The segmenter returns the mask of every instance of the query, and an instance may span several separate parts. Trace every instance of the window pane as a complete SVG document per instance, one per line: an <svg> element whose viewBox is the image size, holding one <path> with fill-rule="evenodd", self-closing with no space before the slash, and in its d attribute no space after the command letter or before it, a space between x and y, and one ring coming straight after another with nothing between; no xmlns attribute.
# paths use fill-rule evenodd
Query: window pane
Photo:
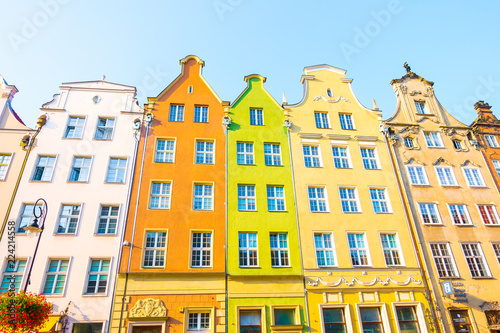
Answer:
<svg viewBox="0 0 500 333"><path fill-rule="evenodd" d="M294 317L295 313L294 309L275 309L274 311L275 321L275 325L294 325L295 323Z"/></svg>

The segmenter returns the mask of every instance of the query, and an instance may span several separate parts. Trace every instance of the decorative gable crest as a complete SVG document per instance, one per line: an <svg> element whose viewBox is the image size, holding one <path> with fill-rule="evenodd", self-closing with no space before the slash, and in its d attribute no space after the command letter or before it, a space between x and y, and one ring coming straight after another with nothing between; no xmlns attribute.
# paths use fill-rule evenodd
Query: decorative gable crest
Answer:
<svg viewBox="0 0 500 333"><path fill-rule="evenodd" d="M158 299L146 298L148 299L142 299L138 300L134 306L130 311L129 318L145 318L166 317L167 310L162 301Z"/></svg>
<svg viewBox="0 0 500 333"><path fill-rule="evenodd" d="M329 103L336 103L342 100L346 102L350 102L350 100L340 95L335 99L328 99L324 97L324 96L320 94L320 95L314 98L313 101L317 101L321 99ZM332 96L333 98L333 95Z"/></svg>
<svg viewBox="0 0 500 333"><path fill-rule="evenodd" d="M465 166L471 165L476 167L480 167L481 166L472 161L468 160L467 160L462 164L460 165L463 167L467 167Z"/></svg>
<svg viewBox="0 0 500 333"><path fill-rule="evenodd" d="M447 164L445 165L453 166L453 165L442 157L440 157L432 164L435 166L442 164Z"/></svg>
<svg viewBox="0 0 500 333"><path fill-rule="evenodd" d="M415 157L413 157L408 160L404 162L403 163L407 165L415 163L418 164L425 166L426 164L423 162L414 158Z"/></svg>
<svg viewBox="0 0 500 333"><path fill-rule="evenodd" d="M403 128L398 131L398 132L402 134L406 132L409 132L414 134L418 134L419 130L419 126L417 125L411 125L409 126L403 127Z"/></svg>

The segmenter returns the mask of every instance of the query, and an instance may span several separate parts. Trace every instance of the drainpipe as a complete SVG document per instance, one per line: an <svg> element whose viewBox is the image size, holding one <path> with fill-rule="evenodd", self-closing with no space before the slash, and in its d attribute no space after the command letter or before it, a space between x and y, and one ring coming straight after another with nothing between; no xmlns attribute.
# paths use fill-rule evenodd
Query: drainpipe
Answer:
<svg viewBox="0 0 500 333"><path fill-rule="evenodd" d="M228 272L227 268L228 262L227 260L228 256L228 192L228 127L231 123L231 119L229 115L230 111L229 102L223 102L224 110L224 114L222 125L224 129L225 137L225 201L225 259L225 321L225 333L228 333L228 276Z"/></svg>

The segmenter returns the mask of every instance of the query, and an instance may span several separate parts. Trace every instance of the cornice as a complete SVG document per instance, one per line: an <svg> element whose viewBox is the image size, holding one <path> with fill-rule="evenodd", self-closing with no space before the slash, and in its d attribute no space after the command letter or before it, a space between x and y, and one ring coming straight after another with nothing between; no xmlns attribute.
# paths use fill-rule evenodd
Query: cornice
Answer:
<svg viewBox="0 0 500 333"><path fill-rule="evenodd" d="M319 139L323 136L322 135L321 133L297 133L299 137L303 138L312 139Z"/></svg>

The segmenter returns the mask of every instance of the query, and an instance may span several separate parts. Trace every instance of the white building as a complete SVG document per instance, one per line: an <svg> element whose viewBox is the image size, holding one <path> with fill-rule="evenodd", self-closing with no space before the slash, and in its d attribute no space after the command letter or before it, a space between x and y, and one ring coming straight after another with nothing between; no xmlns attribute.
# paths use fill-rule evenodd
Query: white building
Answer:
<svg viewBox="0 0 500 333"><path fill-rule="evenodd" d="M8 221L15 221L16 231L16 267L14 274L22 275L18 288L24 288L32 261L33 267L28 291L45 294L49 302L53 303L53 314L59 314L68 307L65 332L105 332L108 326L123 232L126 218L139 137L138 128L142 119L143 110L137 104L135 87L100 81L64 83L52 100L42 106L41 113L47 115L47 122L36 139L35 148L29 158ZM23 227L33 222L33 205L40 197L46 200L48 209L38 251L34 261L33 257L38 235L34 238L27 237ZM0 253L7 253L7 242L5 236L0 245ZM43 331L51 329L58 317L51 318ZM3 274L12 274L4 271L7 263L3 263Z"/></svg>

